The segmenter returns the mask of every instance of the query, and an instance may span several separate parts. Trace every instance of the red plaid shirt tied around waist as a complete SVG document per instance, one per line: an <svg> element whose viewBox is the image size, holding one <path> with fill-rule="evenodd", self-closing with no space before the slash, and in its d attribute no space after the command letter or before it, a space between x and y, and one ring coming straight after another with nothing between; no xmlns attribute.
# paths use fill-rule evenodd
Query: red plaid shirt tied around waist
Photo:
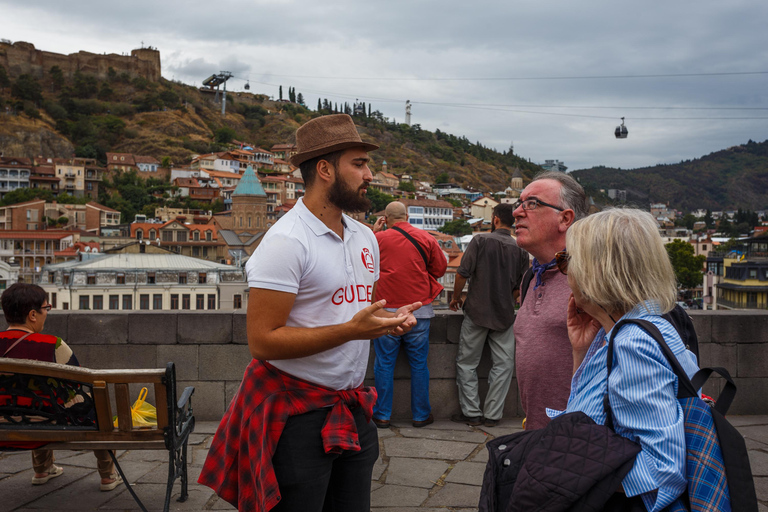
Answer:
<svg viewBox="0 0 768 512"><path fill-rule="evenodd" d="M288 417L329 406L329 412L321 432L325 453L340 453L344 450L359 451L360 447L357 430L351 408L362 407L366 420L370 422L377 395L375 389L361 386L350 390L332 390L294 377L263 361L253 360L247 368L239 389L218 427L198 482L211 488L223 499L242 511L268 511L278 504L281 497L272 463L274 453Z"/></svg>

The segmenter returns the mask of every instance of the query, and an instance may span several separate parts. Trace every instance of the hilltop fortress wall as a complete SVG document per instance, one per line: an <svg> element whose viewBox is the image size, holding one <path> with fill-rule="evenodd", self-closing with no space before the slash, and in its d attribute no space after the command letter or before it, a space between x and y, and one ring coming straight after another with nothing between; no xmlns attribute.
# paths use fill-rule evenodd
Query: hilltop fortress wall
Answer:
<svg viewBox="0 0 768 512"><path fill-rule="evenodd" d="M158 81L161 76L160 52L153 48L144 48L131 50L131 55L103 54L96 54L83 51L67 55L39 50L30 43L18 41L12 44L0 41L0 65L4 66L11 77L23 74L29 74L39 79L44 78L53 66L57 66L61 69L65 76L71 78L77 69L82 73L94 75L100 79L106 79L110 66L119 75L125 72L132 77L140 76L152 81Z"/></svg>

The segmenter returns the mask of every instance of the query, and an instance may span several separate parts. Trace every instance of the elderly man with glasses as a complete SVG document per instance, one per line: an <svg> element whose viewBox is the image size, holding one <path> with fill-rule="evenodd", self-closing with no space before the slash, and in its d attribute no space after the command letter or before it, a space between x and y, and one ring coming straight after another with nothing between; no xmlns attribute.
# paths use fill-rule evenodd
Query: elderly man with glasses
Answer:
<svg viewBox="0 0 768 512"><path fill-rule="evenodd" d="M569 175L559 172L546 172L537 176L523 191L514 211L517 244L533 256L532 265L522 282L525 289L520 291L521 305L514 325L516 374L522 407L526 415L525 429L543 428L549 421L546 409L564 410L568 400L573 367L572 352L566 325L568 301L571 293L566 276L557 271L555 254L565 249L566 232L576 220L586 216L588 212L587 198L582 187Z"/></svg>

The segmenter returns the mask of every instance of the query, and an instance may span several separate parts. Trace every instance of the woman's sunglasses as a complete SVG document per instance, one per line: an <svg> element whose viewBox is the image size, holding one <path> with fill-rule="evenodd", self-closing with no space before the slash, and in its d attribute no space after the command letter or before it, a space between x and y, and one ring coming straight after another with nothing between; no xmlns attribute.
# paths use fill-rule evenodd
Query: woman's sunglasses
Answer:
<svg viewBox="0 0 768 512"><path fill-rule="evenodd" d="M562 274L567 275L568 264L570 259L570 256L567 251L560 251L555 254L555 262L558 269Z"/></svg>

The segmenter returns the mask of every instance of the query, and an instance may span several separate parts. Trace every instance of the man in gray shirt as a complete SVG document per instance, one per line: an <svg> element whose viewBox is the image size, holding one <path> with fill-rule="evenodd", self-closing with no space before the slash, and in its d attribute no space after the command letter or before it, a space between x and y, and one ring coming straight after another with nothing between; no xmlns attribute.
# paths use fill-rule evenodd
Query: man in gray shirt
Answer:
<svg viewBox="0 0 768 512"><path fill-rule="evenodd" d="M515 352L513 326L515 317L514 304L523 274L528 267L528 254L518 247L511 235L511 228L514 224L513 205L501 204L493 209L491 233L478 235L473 238L464 254L456 276L454 290L450 308L455 311L463 306L464 318L462 325L457 360L457 384L461 413L450 417L453 421L474 425L495 426L502 417L505 400L513 374ZM492 368L488 376L489 386L483 410L480 406L477 369L486 340L491 348ZM461 294L467 279L470 279L466 302L462 299Z"/></svg>

